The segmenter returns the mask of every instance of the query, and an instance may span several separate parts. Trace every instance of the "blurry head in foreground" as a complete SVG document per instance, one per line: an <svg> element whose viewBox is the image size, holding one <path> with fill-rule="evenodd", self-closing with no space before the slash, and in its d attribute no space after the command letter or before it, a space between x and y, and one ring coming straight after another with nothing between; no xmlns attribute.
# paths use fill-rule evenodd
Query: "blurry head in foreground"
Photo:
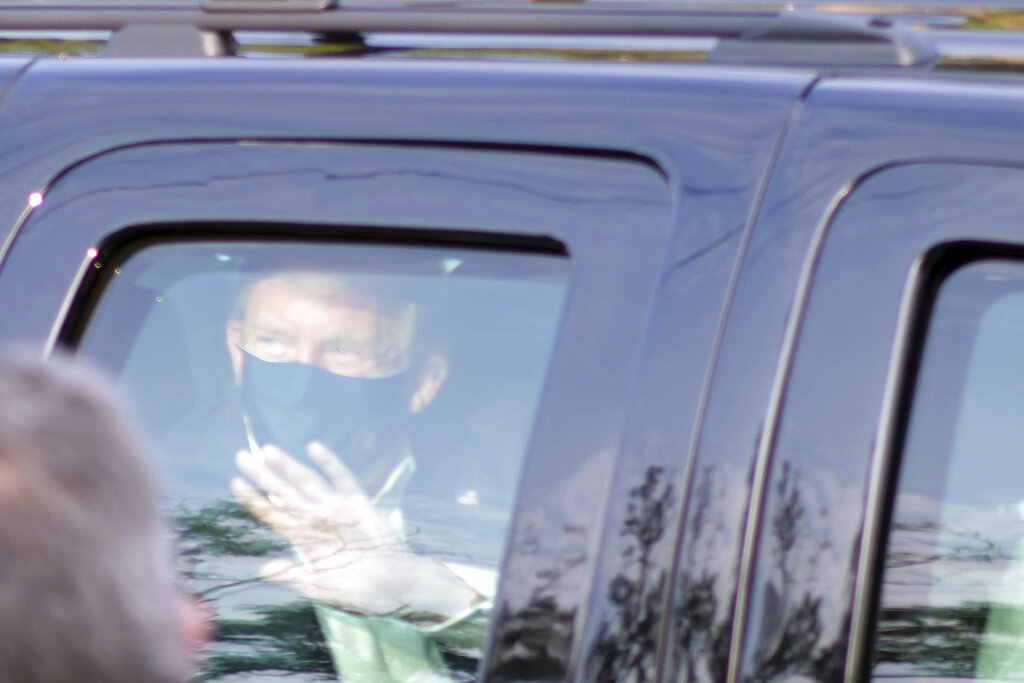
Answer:
<svg viewBox="0 0 1024 683"><path fill-rule="evenodd" d="M153 481L138 444L110 397L114 390L100 377L63 361L47 363L23 358L0 357L0 683L126 682L179 683L188 677L190 634L199 630L174 586Z"/></svg>

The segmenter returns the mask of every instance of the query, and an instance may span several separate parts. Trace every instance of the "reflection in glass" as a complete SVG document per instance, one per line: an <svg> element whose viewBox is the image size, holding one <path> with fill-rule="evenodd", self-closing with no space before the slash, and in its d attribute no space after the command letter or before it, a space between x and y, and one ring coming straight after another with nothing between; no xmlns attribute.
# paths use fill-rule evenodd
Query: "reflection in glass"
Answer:
<svg viewBox="0 0 1024 683"><path fill-rule="evenodd" d="M307 245L197 243L154 247L134 255L114 271L79 348L119 376L154 444L164 477L168 511L178 529L181 571L217 613L218 627L206 674L212 679L236 675L373 681L472 680L489 620L510 506L566 292L565 261L558 257L460 250Z"/></svg>
<svg viewBox="0 0 1024 683"><path fill-rule="evenodd" d="M1024 677L1024 477L1020 466L1024 435L1024 267L1016 263L992 261L965 266L951 275L941 286L930 323L911 412L890 533L874 652L873 677L940 676L1006 679Z"/></svg>

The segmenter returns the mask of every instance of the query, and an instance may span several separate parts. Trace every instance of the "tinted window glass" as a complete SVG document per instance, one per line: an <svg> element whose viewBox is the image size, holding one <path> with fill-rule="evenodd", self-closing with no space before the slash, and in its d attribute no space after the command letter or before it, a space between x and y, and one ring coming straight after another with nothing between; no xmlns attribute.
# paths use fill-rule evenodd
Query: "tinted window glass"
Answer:
<svg viewBox="0 0 1024 683"><path fill-rule="evenodd" d="M887 554L875 651L875 677L964 677L1005 679L1024 677L1024 444L1024 266L1008 262L984 262L959 269L942 284L929 326L903 454Z"/></svg>
<svg viewBox="0 0 1024 683"><path fill-rule="evenodd" d="M473 679L486 629L512 501L566 291L566 260L556 256L435 248L213 242L154 246L137 253L113 271L78 348L116 374L150 437L165 484L167 510L177 530L182 575L211 606L218 632L208 659L208 677L236 679L234 675L378 681Z"/></svg>

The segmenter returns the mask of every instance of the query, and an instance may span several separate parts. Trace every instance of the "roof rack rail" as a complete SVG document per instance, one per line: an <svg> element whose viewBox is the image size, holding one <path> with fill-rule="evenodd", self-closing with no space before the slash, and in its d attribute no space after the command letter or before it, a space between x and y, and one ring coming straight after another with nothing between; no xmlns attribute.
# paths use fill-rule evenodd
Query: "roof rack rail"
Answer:
<svg viewBox="0 0 1024 683"><path fill-rule="evenodd" d="M315 12L304 3L301 10L283 9L285 5L263 5L264 0L215 0L209 11L196 6L106 6L84 8L80 5L7 7L0 8L0 29L57 30L118 30L131 25L183 25L209 32L257 31L329 33L400 32L431 33L470 33L568 35L740 36L761 27L784 10L778 5L727 10L706 5L696 9L640 4L507 4L489 3L442 5L407 4L324 7Z"/></svg>
<svg viewBox="0 0 1024 683"><path fill-rule="evenodd" d="M261 11L284 12L321 11L335 7L337 3L336 0L202 0L201 7L205 11L215 12L220 11Z"/></svg>
<svg viewBox="0 0 1024 683"><path fill-rule="evenodd" d="M669 5L663 2L558 2L528 3L455 0L441 4L410 1L385 4L345 5L339 0L195 0L203 5L171 4L84 6L76 4L0 6L0 30L113 31L114 35L105 54L112 56L171 56L235 54L233 35L238 32L264 32L359 36L371 33L386 33L705 38L719 40L708 61L724 63L849 66L926 66L936 63L936 38L898 17L900 10L894 6L890 15L877 5L857 14L855 5L843 5L848 14L822 10L793 10L791 2ZM944 0L932 0L932 11L957 15L934 4ZM985 0L989 4L1023 0Z"/></svg>
<svg viewBox="0 0 1024 683"><path fill-rule="evenodd" d="M793 11L786 13L739 37L721 40L709 55L708 61L719 63L747 63L808 66L823 65L846 67L887 66L928 67L938 60L938 52L922 34L887 18L867 15L843 15L830 13Z"/></svg>

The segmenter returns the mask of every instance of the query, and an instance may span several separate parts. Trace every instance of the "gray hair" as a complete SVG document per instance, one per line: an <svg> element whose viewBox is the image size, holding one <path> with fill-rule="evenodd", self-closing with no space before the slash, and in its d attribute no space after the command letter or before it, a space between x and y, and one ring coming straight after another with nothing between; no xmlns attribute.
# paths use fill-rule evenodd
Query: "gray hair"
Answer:
<svg viewBox="0 0 1024 683"><path fill-rule="evenodd" d="M268 280L280 280L295 287L308 296L326 300L342 299L371 309L386 317L407 319L406 326L411 326L419 308L418 298L422 298L424 289L428 288L420 278L413 281L415 285L405 282L399 276L376 274L351 274L320 270L284 270L265 274L251 279L242 286L235 300L231 318L243 319L250 300L253 286Z"/></svg>
<svg viewBox="0 0 1024 683"><path fill-rule="evenodd" d="M244 321L254 288L262 283L276 280L293 286L305 296L328 302L340 300L366 308L394 323L395 336L401 343L400 352L406 365L413 360L409 355L423 354L432 336L425 334L421 299L430 286L423 278L410 279L387 274L345 274L321 270L284 270L255 277L242 286L236 298L230 319Z"/></svg>
<svg viewBox="0 0 1024 683"><path fill-rule="evenodd" d="M111 397L115 391L103 377L61 359L47 364L22 357L0 357L0 683L131 682L181 683L188 675L180 632L181 604L173 582L153 478L143 457L140 443L125 423Z"/></svg>

